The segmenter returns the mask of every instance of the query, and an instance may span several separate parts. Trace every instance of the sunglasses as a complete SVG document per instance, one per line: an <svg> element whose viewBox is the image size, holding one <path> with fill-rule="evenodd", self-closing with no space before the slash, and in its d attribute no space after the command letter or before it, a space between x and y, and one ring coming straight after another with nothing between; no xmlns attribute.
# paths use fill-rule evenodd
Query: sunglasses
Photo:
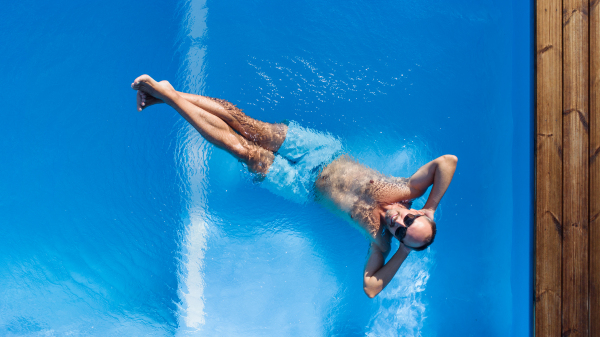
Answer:
<svg viewBox="0 0 600 337"><path fill-rule="evenodd" d="M414 215L409 213L403 218L403 222L406 227L399 226L396 230L394 234L395 237L401 242L402 242L406 235L408 227L409 227L413 224L416 219L422 216L421 214Z"/></svg>

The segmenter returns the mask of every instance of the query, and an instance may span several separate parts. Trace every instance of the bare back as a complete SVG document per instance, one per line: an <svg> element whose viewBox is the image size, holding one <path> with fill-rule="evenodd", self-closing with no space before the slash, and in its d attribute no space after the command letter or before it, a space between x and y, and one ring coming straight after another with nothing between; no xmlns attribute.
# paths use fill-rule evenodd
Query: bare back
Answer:
<svg viewBox="0 0 600 337"><path fill-rule="evenodd" d="M383 205L402 201L409 198L410 192L407 185L408 179L386 176L357 162L348 156L341 156L322 170L315 184L319 196L317 200L343 218L357 224L361 230L368 238L381 245L381 238L382 230L377 209Z"/></svg>

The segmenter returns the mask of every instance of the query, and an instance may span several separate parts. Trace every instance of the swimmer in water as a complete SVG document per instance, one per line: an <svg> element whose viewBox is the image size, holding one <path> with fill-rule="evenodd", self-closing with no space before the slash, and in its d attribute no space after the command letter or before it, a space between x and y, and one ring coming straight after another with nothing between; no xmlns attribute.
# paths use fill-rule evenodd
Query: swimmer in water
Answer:
<svg viewBox="0 0 600 337"><path fill-rule="evenodd" d="M260 175L263 179L261 184L275 193L297 202L317 201L354 224L370 241L369 255L364 271L363 284L365 293L372 299L386 287L410 252L424 250L433 242L436 232L434 214L439 203L450 184L457 165L457 158L452 155L444 155L422 166L409 178L397 178L384 175L357 162L341 152L341 143L336 138L302 127L293 121L287 124L271 124L250 118L232 104L223 100L176 91L167 81L157 82L147 75L142 75L134 80L131 87L137 91L137 107L139 111L158 103L165 103L172 107L182 116L208 141L229 153L247 165L250 171ZM410 209L412 200L423 195L431 184L432 188L423 210ZM399 248L386 264L385 259L390 250L391 236L400 241Z"/></svg>

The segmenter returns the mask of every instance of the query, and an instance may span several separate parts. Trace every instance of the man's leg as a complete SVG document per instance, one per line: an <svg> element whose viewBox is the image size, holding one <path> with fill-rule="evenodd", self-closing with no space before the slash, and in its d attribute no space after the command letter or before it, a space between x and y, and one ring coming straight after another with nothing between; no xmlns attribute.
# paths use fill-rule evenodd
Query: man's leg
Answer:
<svg viewBox="0 0 600 337"><path fill-rule="evenodd" d="M219 117L246 138L273 152L277 151L284 141L287 133L287 125L283 124L273 124L254 119L245 114L233 104L225 100L198 95L183 93L179 93L181 96L195 105L202 108Z"/></svg>
<svg viewBox="0 0 600 337"><path fill-rule="evenodd" d="M264 174L265 175L274 159L274 153L266 149L238 134L221 118L190 102L184 98L166 81L157 82L147 75L142 75L136 79L132 85L133 89L147 96L163 101L175 109L206 139L213 144L227 151L237 158L246 163L251 171ZM140 98L138 95L138 107Z"/></svg>
<svg viewBox="0 0 600 337"><path fill-rule="evenodd" d="M176 92L184 99L221 119L247 139L272 152L276 152L284 141L287 133L287 125L283 124L273 124L260 121L252 118L244 114L241 110L231 103L225 100L180 92ZM142 96L138 103L140 109L160 102L148 96Z"/></svg>

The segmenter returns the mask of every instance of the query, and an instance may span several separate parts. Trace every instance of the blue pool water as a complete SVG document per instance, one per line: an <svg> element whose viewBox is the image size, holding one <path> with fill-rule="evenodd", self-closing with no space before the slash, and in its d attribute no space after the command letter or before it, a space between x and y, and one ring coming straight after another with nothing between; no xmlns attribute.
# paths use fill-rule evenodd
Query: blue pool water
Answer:
<svg viewBox="0 0 600 337"><path fill-rule="evenodd" d="M0 335L7 336L148 336L524 336L531 333L532 305L532 4L521 1L273 1L146 1L142 3L109 0L98 3L63 1L45 2L27 0L5 3L0 14L0 135ZM177 89L227 99L253 117L272 122L288 119L340 138L348 152L359 161L392 176L408 176L431 159L448 152L460 158L455 177L436 214L439 229L435 244L428 251L411 254L388 287L373 301L362 292L362 274L369 244L357 231L316 204L299 205L272 194L256 184L240 163L205 141L170 108L160 105L138 113L130 82L142 73L169 80ZM413 206L423 206L424 197Z"/></svg>

